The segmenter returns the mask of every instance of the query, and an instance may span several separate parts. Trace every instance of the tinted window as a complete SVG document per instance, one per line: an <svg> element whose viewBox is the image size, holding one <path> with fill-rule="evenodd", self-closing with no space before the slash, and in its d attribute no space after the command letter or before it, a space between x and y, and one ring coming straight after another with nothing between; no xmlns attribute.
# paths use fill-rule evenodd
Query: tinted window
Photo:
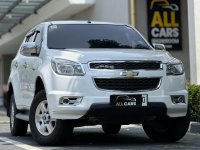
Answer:
<svg viewBox="0 0 200 150"><path fill-rule="evenodd" d="M136 31L129 27L124 25L99 25L95 24L81 25L82 24L76 25L72 24L68 25L61 24L57 25L50 25L48 29L48 37L47 42L48 48L53 49L77 48L121 48L142 49L151 49L143 39Z"/></svg>
<svg viewBox="0 0 200 150"><path fill-rule="evenodd" d="M35 37L35 33L32 34L28 36L27 37L26 42L33 42L33 41Z"/></svg>
<svg viewBox="0 0 200 150"><path fill-rule="evenodd" d="M37 31L33 42L37 43L35 44L39 46L41 45L41 35L40 31Z"/></svg>

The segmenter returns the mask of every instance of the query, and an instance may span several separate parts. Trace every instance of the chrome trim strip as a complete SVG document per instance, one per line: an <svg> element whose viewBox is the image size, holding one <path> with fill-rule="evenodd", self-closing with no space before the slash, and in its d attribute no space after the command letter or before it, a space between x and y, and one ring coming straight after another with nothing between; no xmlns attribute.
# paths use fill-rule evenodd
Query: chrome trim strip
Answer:
<svg viewBox="0 0 200 150"><path fill-rule="evenodd" d="M151 61L146 60L148 61L132 60L134 61L130 60L131 61L127 60L129 61L124 61L120 60L118 61L115 60L111 61L90 61L88 62L88 66L89 70L163 70L163 63L160 61L156 61L150 60ZM147 63L145 62L154 63L152 62L156 63L160 63L160 68L158 69L94 69L90 68L90 64L93 63L135 63L133 62L138 63L144 63L142 62Z"/></svg>
<svg viewBox="0 0 200 150"><path fill-rule="evenodd" d="M97 86L94 79L132 79L134 78L119 77L114 78L112 77L113 78L109 77L92 77L92 80L95 86L98 90L105 91L116 92L120 92L127 93L125 92L130 93L143 92L150 91L154 91L160 88L162 81L162 77L136 77L133 79L137 79L141 78L145 79L156 78L160 78L160 79L159 83L157 87L153 89L143 90L131 91L127 91L113 90L108 90L100 88Z"/></svg>

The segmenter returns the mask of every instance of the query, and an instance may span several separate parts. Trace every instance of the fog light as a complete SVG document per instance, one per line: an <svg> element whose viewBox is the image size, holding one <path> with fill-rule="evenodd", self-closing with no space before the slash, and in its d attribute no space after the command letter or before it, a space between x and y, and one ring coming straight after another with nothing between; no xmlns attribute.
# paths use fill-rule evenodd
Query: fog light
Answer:
<svg viewBox="0 0 200 150"><path fill-rule="evenodd" d="M81 103L82 99L82 97L71 97L63 96L65 97L61 97L59 101L59 104L64 105L77 105Z"/></svg>
<svg viewBox="0 0 200 150"><path fill-rule="evenodd" d="M185 100L185 96L181 95L174 95L176 96L171 96L172 103L177 104L182 103L186 103Z"/></svg>

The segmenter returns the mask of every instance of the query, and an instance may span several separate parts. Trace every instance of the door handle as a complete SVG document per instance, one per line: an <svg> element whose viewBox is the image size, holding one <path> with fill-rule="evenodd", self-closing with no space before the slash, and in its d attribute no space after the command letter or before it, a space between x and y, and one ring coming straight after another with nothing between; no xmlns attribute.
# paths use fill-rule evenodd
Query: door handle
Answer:
<svg viewBox="0 0 200 150"><path fill-rule="evenodd" d="M27 64L26 61L23 65L24 68L27 68Z"/></svg>

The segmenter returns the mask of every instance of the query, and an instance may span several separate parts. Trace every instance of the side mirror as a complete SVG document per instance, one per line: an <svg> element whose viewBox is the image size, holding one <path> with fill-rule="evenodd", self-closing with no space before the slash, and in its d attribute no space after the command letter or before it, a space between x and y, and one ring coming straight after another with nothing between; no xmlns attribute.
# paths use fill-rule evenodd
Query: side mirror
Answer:
<svg viewBox="0 0 200 150"><path fill-rule="evenodd" d="M165 45L163 44L153 44L154 49L159 50L166 50Z"/></svg>
<svg viewBox="0 0 200 150"><path fill-rule="evenodd" d="M28 42L30 43L25 43L23 44L21 49L20 52L22 55L29 56L38 56L38 51L37 53L38 48L36 44L32 42Z"/></svg>

